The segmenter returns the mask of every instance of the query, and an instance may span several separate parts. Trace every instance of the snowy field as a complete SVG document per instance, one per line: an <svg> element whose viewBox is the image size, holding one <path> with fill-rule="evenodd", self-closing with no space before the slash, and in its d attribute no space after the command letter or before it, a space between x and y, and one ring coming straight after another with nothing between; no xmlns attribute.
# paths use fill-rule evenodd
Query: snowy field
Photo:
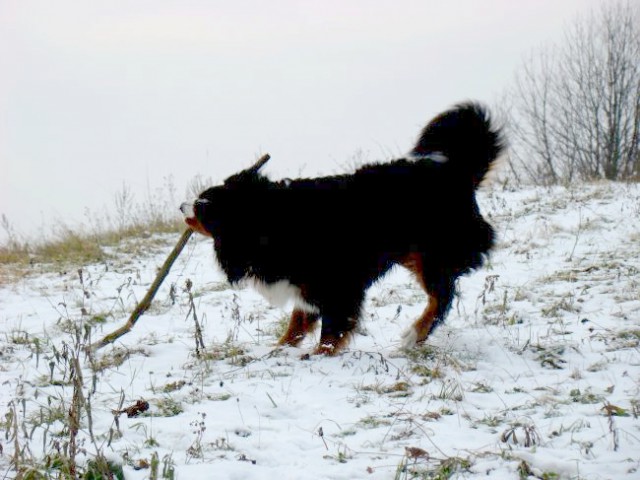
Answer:
<svg viewBox="0 0 640 480"><path fill-rule="evenodd" d="M272 307L251 289L231 289L215 265L211 241L192 237L148 311L128 335L88 356L83 347L122 325L144 294L177 238L151 238L119 247L108 262L53 271L34 265L30 274L0 280L0 317L4 334L0 338L1 478L17 477L11 462L18 461L32 478L54 478L71 452L82 466L100 453L123 466L125 478L248 479L630 479L640 479L640 187L635 184L601 184L517 190L484 189L480 195L481 209L499 233L499 243L487 266L459 281L459 295L446 322L422 347L402 351L400 336L425 306L425 295L407 272L397 269L370 290L360 328L347 350L335 357L304 357L318 340L315 334L299 348L274 348L274 343L286 324L288 311ZM142 400L150 408L129 418L124 410Z"/></svg>

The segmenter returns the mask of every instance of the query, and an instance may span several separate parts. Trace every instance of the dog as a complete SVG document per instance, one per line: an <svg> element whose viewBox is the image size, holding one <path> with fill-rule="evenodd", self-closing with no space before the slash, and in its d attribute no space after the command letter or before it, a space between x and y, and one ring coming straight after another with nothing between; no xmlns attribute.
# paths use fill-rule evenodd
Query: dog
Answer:
<svg viewBox="0 0 640 480"><path fill-rule="evenodd" d="M350 174L272 181L260 172L270 157L265 156L250 167L226 179L223 184L203 191L195 202L181 205L187 225L199 233L212 237L217 261L232 284L248 281L273 303L282 305L293 299L294 306L287 331L279 340L280 345L297 346L321 319L320 340L314 354L335 355L345 347L358 322L366 290L397 264L411 270L429 298L424 311L403 336L405 346L420 343L445 319L455 295L457 278L482 266L495 241L494 229L481 215L476 199L477 188L504 149L503 135L500 128L494 126L486 109L478 103L469 102L456 105L433 119L420 133L417 143L406 156L388 162L365 164Z"/></svg>

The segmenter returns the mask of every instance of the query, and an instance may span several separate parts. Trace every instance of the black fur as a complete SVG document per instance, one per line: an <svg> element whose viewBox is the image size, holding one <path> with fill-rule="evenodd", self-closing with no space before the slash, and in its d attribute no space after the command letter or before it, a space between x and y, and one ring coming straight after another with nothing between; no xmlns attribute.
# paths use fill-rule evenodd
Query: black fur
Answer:
<svg viewBox="0 0 640 480"><path fill-rule="evenodd" d="M193 206L195 217L205 231L212 236L218 261L231 283L252 277L268 284L284 280L298 287L307 303L315 306L322 321L321 339L342 338L356 326L366 289L396 264L406 264L408 258L419 258L422 267L413 269L427 292L438 300L432 329L442 321L450 307L458 277L481 265L494 243L494 230L481 216L475 197L475 190L503 148L500 132L492 127L486 111L478 104L461 104L438 116L425 127L410 156L389 162L365 165L351 174L273 182L261 174L258 168L251 168L230 177L221 185L204 191Z"/></svg>

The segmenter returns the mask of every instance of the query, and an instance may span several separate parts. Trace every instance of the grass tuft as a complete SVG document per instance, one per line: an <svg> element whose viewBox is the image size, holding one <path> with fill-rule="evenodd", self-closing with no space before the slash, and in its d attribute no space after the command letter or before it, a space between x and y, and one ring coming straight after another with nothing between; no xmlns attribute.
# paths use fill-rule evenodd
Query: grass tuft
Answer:
<svg viewBox="0 0 640 480"><path fill-rule="evenodd" d="M44 231L38 232L37 240L24 240L18 233L5 215L0 216L0 227L4 232L5 241L0 244L0 273L29 273L28 268L38 264L51 265L77 265L104 261L112 257L111 248L135 248L136 242L127 242L131 240L147 239L153 235L178 233L185 227L177 210L178 201L174 200L175 189L169 178L165 185L142 203L137 203L131 190L125 185L115 196L115 216L107 213L87 212L85 220L78 226L72 227L62 221L55 219L51 234ZM159 202L156 198L164 199ZM22 271L15 272L16 268Z"/></svg>

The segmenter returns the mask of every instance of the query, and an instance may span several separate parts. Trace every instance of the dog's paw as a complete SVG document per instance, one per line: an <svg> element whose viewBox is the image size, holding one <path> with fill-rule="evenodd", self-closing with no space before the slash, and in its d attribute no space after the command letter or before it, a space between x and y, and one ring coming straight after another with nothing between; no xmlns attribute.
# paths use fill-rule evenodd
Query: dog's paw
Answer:
<svg viewBox="0 0 640 480"><path fill-rule="evenodd" d="M335 344L329 343L322 343L315 348L313 352L314 355L333 356L337 354L339 350Z"/></svg>
<svg viewBox="0 0 640 480"><path fill-rule="evenodd" d="M419 342L418 335L414 326L412 326L406 329L403 333L401 337L401 348L414 348Z"/></svg>

